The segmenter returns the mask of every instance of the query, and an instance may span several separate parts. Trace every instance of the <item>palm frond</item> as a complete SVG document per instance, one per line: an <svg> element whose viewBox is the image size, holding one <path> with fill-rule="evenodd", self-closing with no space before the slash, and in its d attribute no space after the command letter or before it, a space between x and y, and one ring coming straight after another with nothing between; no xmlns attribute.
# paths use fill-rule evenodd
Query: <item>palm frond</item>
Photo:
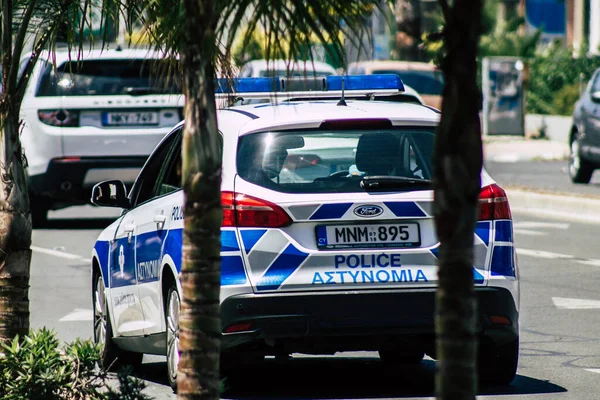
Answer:
<svg viewBox="0 0 600 400"><path fill-rule="evenodd" d="M248 45L257 29L265 33L264 50L267 59L284 58L292 61L313 60L313 56L309 49L315 44L325 45L325 49L332 58L339 59L345 63L344 38L357 47L361 46L360 38L372 34L365 23L375 10L382 9L383 2L376 0L333 0L325 2L298 0L239 0L229 2L222 11L222 17L217 29L217 34L225 44L225 50L229 54L238 35L242 36L243 43Z"/></svg>

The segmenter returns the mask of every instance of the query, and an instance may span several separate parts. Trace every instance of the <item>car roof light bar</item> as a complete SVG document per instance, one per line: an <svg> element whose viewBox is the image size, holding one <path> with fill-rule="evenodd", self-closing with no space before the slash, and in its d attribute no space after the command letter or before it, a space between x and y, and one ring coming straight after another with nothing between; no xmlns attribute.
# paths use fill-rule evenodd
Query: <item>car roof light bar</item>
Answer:
<svg viewBox="0 0 600 400"><path fill-rule="evenodd" d="M342 93L342 81L344 86L344 91L351 95L364 95L377 94L382 95L404 93L404 86L399 76L395 74L375 74L373 75L357 75L314 77L297 77L289 78L275 77L218 79L215 85L217 98L236 96L248 99L255 98L278 97L278 96L299 98L304 97L329 97Z"/></svg>

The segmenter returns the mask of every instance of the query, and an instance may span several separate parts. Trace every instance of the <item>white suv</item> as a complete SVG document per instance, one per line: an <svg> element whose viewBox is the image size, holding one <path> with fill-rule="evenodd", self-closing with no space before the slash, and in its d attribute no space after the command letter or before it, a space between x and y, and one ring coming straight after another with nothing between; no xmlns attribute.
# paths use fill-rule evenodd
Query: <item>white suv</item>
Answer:
<svg viewBox="0 0 600 400"><path fill-rule="evenodd" d="M55 66L50 56L41 57L34 70L24 98L21 114L24 124L21 138L28 164L27 170L34 226L41 226L46 220L48 211L89 202L91 187L100 181L113 178L132 183L147 157L172 126L181 120L184 101L180 88L173 76L166 74L165 62L160 56L143 49L117 49L111 50L95 50L83 53L80 61L75 53L57 50Z"/></svg>
<svg viewBox="0 0 600 400"><path fill-rule="evenodd" d="M395 363L420 363L425 353L435 358L434 315L439 243L434 226L431 180L435 132L440 113L420 104L360 100L341 102L337 99L240 106L220 110L217 116L223 140L221 258L221 289L222 355L236 366L242 357L298 353L331 354L340 351L377 350L384 361ZM92 289L95 340L103 345L103 365L110 365L114 359L133 364L141 362L142 353L166 355L169 381L174 386L177 373L184 195L181 185L181 145L183 124L176 125L147 160L128 197L123 183L116 181L101 182L93 189L92 200L97 205L125 208L124 214L100 234L93 250ZM478 304L478 327L482 376L496 383L509 383L515 376L519 350L519 284L510 209L505 192L483 170L479 220L473 233L474 253L473 277ZM398 75L345 77L348 96L362 90L402 88ZM328 90L307 92L308 97L328 97L341 88L341 77L329 77L324 81ZM274 88L259 77L256 82L266 89Z"/></svg>

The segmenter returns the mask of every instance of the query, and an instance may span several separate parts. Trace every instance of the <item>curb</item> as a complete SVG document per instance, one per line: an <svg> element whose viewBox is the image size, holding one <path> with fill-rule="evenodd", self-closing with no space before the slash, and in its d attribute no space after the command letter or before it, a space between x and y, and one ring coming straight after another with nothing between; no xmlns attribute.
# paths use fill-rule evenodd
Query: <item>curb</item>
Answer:
<svg viewBox="0 0 600 400"><path fill-rule="evenodd" d="M568 153L560 152L551 152L535 154L521 154L505 152L506 153L499 153L490 155L485 157L486 161L498 163L513 163L525 161L563 161L568 160Z"/></svg>
<svg viewBox="0 0 600 400"><path fill-rule="evenodd" d="M543 217L550 217L573 220L581 222L594 223L600 222L600 198L592 198L558 194L544 193L514 189L507 189L506 191L510 204L511 210L517 212L526 213Z"/></svg>

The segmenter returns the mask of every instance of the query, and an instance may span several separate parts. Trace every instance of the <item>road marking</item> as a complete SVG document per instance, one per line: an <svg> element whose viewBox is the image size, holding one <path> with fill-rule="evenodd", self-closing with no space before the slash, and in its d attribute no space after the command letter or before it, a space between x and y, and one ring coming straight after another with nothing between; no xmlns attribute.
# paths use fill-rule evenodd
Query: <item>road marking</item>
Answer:
<svg viewBox="0 0 600 400"><path fill-rule="evenodd" d="M552 300L555 306L559 309L600 309L600 300L582 299L570 298L552 297Z"/></svg>
<svg viewBox="0 0 600 400"><path fill-rule="evenodd" d="M600 267L600 259L588 259L578 258L572 255L550 252L539 250L535 250L519 248L516 248L517 255L529 256L533 257L549 259L572 260L580 264L592 266L596 266Z"/></svg>
<svg viewBox="0 0 600 400"><path fill-rule="evenodd" d="M532 236L545 236L549 234L546 232L537 231L533 230L525 229L521 229L515 228L514 231L515 234L529 235Z"/></svg>
<svg viewBox="0 0 600 400"><path fill-rule="evenodd" d="M526 221L521 222L514 222L513 224L514 228L534 229L539 228L544 228L567 230L570 226L570 223L548 222Z"/></svg>
<svg viewBox="0 0 600 400"><path fill-rule="evenodd" d="M72 312L66 315L59 320L61 322L87 321L92 321L93 319L93 311L90 309L74 309Z"/></svg>
<svg viewBox="0 0 600 400"><path fill-rule="evenodd" d="M584 369L589 372L598 373L600 374L600 368L596 368L592 369Z"/></svg>
<svg viewBox="0 0 600 400"><path fill-rule="evenodd" d="M73 254L59 250L45 248L31 245L33 246L30 246L31 250L40 253L54 256L72 260L90 261L90 259L74 254Z"/></svg>
<svg viewBox="0 0 600 400"><path fill-rule="evenodd" d="M596 266L600 266L600 260L596 259L591 259L587 260L578 260L579 263L587 265Z"/></svg>
<svg viewBox="0 0 600 400"><path fill-rule="evenodd" d="M573 259L574 256L556 253L539 250L534 250L519 248L517 248L516 251L518 255L522 255L550 259Z"/></svg>

